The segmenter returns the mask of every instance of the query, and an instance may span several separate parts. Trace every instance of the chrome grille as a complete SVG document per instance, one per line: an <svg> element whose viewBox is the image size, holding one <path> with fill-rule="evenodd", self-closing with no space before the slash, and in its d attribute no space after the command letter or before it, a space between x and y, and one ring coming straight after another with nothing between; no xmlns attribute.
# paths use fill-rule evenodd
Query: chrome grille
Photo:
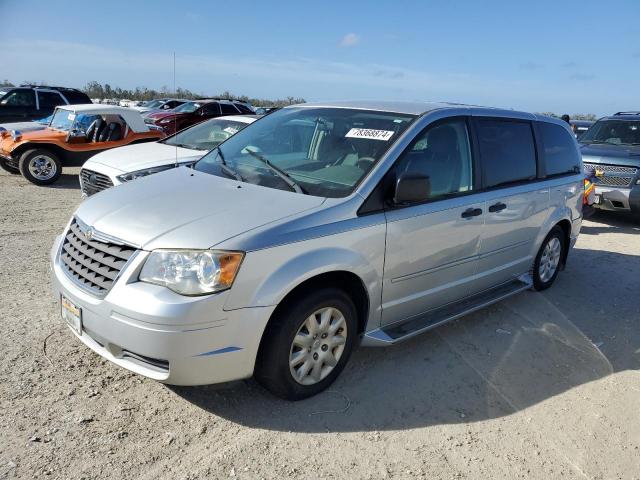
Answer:
<svg viewBox="0 0 640 480"><path fill-rule="evenodd" d="M619 166L615 165L602 164L588 163L583 163L585 172L592 171L596 170L596 168L605 172L606 173L620 173L624 174L635 175L638 169L634 167Z"/></svg>
<svg viewBox="0 0 640 480"><path fill-rule="evenodd" d="M109 291L123 267L136 251L134 247L88 239L81 230L76 220L74 218L64 239L60 256L61 263L67 274L81 286L95 294L102 295Z"/></svg>
<svg viewBox="0 0 640 480"><path fill-rule="evenodd" d="M87 169L81 169L80 176L82 193L89 196L108 188L113 187L113 183L109 177L103 174Z"/></svg>
<svg viewBox="0 0 640 480"><path fill-rule="evenodd" d="M632 183L639 169L632 167L604 164L584 163L584 169L585 173L591 173L597 170L603 171L604 175L596 176L594 182L598 185L617 187L629 187Z"/></svg>

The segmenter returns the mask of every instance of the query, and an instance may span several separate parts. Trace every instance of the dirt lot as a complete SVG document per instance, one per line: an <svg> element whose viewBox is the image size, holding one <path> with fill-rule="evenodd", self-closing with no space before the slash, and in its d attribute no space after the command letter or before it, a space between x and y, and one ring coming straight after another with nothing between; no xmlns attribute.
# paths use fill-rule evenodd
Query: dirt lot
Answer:
<svg viewBox="0 0 640 480"><path fill-rule="evenodd" d="M0 312L4 328L0 341L0 478L121 479L280 478L454 478L627 479L640 477L640 222L601 213L586 223L568 266L552 289L542 294L530 291L411 341L388 349L359 349L332 390L306 401L290 404L270 396L252 380L218 387L171 388L129 373L106 362L76 341L61 322L58 304L50 293L47 262L50 246L80 200L76 177L72 169L55 188L37 188L19 177L0 172Z"/></svg>

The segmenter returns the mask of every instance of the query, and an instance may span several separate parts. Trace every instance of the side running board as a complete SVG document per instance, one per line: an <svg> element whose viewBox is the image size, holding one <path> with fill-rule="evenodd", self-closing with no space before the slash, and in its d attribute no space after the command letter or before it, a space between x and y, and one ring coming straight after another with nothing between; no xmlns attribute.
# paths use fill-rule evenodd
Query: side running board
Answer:
<svg viewBox="0 0 640 480"><path fill-rule="evenodd" d="M362 341L363 346L383 346L398 343L465 315L483 308L532 287L533 282L529 275L524 275L518 278L488 290L475 294L460 301L448 304L415 317L379 328L366 333Z"/></svg>

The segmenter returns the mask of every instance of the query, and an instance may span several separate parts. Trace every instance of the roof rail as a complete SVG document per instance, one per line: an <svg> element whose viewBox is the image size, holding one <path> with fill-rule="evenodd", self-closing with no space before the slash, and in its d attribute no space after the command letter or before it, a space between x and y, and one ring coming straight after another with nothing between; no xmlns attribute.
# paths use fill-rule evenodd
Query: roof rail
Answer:
<svg viewBox="0 0 640 480"><path fill-rule="evenodd" d="M622 111L614 114L614 116L623 115L640 115L640 111Z"/></svg>
<svg viewBox="0 0 640 480"><path fill-rule="evenodd" d="M24 84L19 85L20 88L33 88L38 89L36 88L46 89L67 90L77 90L76 88L70 87L55 86L49 85Z"/></svg>

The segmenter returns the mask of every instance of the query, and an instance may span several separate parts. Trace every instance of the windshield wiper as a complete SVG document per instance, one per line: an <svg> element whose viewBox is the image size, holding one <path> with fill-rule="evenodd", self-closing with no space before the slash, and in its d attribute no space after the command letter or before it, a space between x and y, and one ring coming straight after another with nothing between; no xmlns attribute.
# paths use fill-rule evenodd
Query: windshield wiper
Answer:
<svg viewBox="0 0 640 480"><path fill-rule="evenodd" d="M221 150L219 146L216 146L215 149L217 152L220 159L221 166L221 170L226 174L233 177L238 181L245 182L242 176L228 165Z"/></svg>
<svg viewBox="0 0 640 480"><path fill-rule="evenodd" d="M243 149L257 159L272 169L273 172L279 177L291 188L297 193L306 194L307 192L298 184L292 179L290 175L275 165L269 160L265 157L258 153L253 151L248 148Z"/></svg>

